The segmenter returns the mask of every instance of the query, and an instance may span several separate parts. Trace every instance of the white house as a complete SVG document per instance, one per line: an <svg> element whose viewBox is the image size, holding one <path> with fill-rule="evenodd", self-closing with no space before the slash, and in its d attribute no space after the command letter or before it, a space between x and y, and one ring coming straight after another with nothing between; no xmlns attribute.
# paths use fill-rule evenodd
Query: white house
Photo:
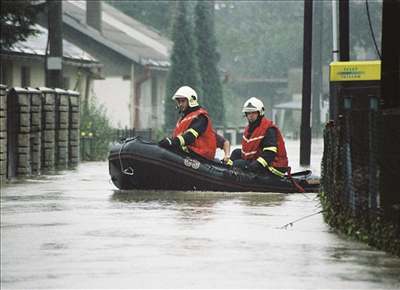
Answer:
<svg viewBox="0 0 400 290"><path fill-rule="evenodd" d="M173 43L162 36L156 31L149 28L107 4L102 1L73 1L63 1L63 34L66 39L88 52L101 62L104 66L102 71L104 78L100 80L93 80L93 91L100 103L104 104L107 110L107 114L115 127L133 127L138 129L159 128L164 124L164 101L167 71L169 66L169 53Z"/></svg>

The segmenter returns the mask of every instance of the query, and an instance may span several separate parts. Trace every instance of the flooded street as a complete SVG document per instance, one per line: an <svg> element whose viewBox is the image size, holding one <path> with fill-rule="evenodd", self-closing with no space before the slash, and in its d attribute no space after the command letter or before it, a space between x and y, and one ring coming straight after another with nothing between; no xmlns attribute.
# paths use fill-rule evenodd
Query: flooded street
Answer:
<svg viewBox="0 0 400 290"><path fill-rule="evenodd" d="M324 222L320 213L287 227L283 225L322 210L315 194L235 193L211 192L119 191L110 183L107 162L81 163L77 170L64 172L58 175L11 184L1 188L1 288L226 288L282 288L391 289L400 288L400 259L334 233ZM323 149L321 145L314 150L313 168L319 175L319 159ZM298 152L295 142L288 142L289 159L295 164Z"/></svg>

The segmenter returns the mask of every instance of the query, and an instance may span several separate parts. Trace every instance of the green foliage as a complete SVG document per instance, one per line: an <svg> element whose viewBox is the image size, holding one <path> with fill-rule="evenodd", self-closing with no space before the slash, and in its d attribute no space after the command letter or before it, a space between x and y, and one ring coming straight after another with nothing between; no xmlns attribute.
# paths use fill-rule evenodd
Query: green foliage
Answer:
<svg viewBox="0 0 400 290"><path fill-rule="evenodd" d="M217 51L217 43L214 28L214 1L198 1L195 10L195 26L196 50L196 54L198 63L200 79L200 83L202 94L201 104L207 109L215 125L220 126L224 125L224 115L223 92L217 66L220 57Z"/></svg>
<svg viewBox="0 0 400 290"><path fill-rule="evenodd" d="M110 121L106 115L106 111L104 107L97 104L95 99L91 99L86 110L85 106L81 106L81 120L80 124L81 140L81 160L105 160L108 154L110 144L113 140L114 136Z"/></svg>
<svg viewBox="0 0 400 290"><path fill-rule="evenodd" d="M244 101L239 97L235 95L231 88L228 86L224 86L223 88L224 104L225 112L229 112L225 114L225 125L228 127L242 127L247 125L247 122L243 115L243 113L241 112Z"/></svg>
<svg viewBox="0 0 400 290"><path fill-rule="evenodd" d="M283 1L227 1L218 4L218 8L215 12L216 16L216 33L219 42L222 55L221 59L223 67L237 77L259 77L263 76L274 77L282 77L286 75L289 67L297 67L301 66L302 47L302 25L303 1L293 1L289 2Z"/></svg>
<svg viewBox="0 0 400 290"><path fill-rule="evenodd" d="M188 20L186 3L185 1L177 2L177 12L173 28L172 39L174 43L171 56L171 65L168 73L165 106L165 128L174 128L177 117L175 105L171 98L174 93L180 86L187 85L193 87L201 96L201 94L198 88L199 80L198 72L195 54L195 46L191 22Z"/></svg>
<svg viewBox="0 0 400 290"><path fill-rule="evenodd" d="M2 0L1 3L0 22L1 30L1 38L0 43L2 48L7 48L11 47L14 43L19 41L23 41L31 35L34 35L38 33L38 31L31 27L35 24L38 13L44 8L45 3L39 4L34 4L33 1L27 0L20 0L16 1Z"/></svg>
<svg viewBox="0 0 400 290"><path fill-rule="evenodd" d="M342 204L333 201L325 192L321 192L319 196L324 212L324 219L331 227L344 234L350 237L368 244L372 246L400 256L400 239L398 234L399 228L392 223L386 220L379 214L375 214L371 211L362 215L355 215Z"/></svg>

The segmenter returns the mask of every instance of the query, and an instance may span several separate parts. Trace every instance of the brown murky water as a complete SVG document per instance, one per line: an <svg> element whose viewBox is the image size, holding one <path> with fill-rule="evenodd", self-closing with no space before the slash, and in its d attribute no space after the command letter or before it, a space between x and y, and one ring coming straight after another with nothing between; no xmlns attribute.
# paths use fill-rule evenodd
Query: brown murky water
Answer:
<svg viewBox="0 0 400 290"><path fill-rule="evenodd" d="M234 288L286 288L319 289L323 288L354 289L400 288L400 259L362 244L337 235L324 223L320 214L310 217L284 229L282 226L299 218L320 211L320 206L315 194L293 194L186 192L171 192L119 191L109 182L107 162L81 164L77 170L49 177L12 184L1 188L1 288Z"/></svg>

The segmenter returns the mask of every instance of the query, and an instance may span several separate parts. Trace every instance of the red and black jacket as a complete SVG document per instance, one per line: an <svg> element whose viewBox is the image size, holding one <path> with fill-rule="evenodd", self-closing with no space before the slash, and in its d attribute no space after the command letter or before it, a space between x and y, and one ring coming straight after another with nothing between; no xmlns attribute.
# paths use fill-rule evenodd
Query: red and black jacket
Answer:
<svg viewBox="0 0 400 290"><path fill-rule="evenodd" d="M287 155L285 147L285 143L279 128L274 125L272 121L262 116L260 123L253 131L249 137L249 126L246 127L243 135L242 144L242 159L249 160L256 160L260 156L263 151L262 142L269 128L274 128L276 132L276 139L277 143L276 154L274 160L268 165L278 168L284 168L288 167L288 162Z"/></svg>
<svg viewBox="0 0 400 290"><path fill-rule="evenodd" d="M173 135L174 138L180 136L186 132L186 131L191 129L190 126L193 120L197 118L201 115L206 116L208 120L206 129L201 135L199 134L193 143L187 146L190 150L210 160L213 160L216 152L216 139L212 124L207 111L202 108L200 108L191 112L179 119L174 130Z"/></svg>

